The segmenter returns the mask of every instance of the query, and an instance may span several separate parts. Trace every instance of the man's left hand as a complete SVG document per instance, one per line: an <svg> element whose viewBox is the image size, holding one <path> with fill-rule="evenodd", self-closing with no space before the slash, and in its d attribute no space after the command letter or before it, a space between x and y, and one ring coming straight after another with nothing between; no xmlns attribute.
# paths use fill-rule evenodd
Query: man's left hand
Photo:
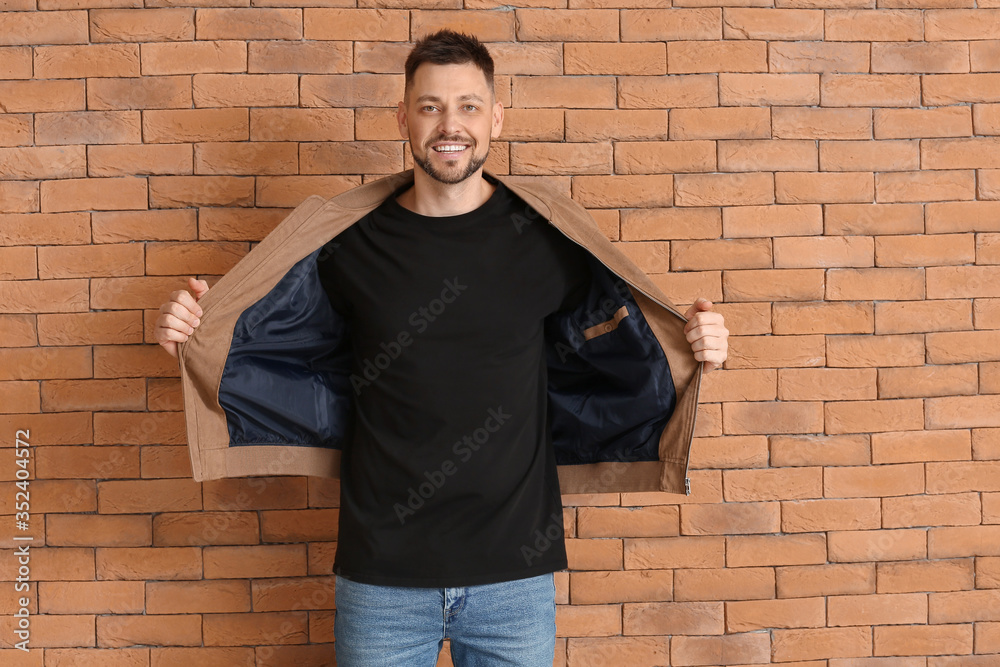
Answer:
<svg viewBox="0 0 1000 667"><path fill-rule="evenodd" d="M699 297L686 313L685 317L688 321L684 328L687 340L691 345L695 358L703 363L705 373L722 366L728 356L728 341L729 331L725 326L723 317L720 313L712 311L713 304L706 299Z"/></svg>

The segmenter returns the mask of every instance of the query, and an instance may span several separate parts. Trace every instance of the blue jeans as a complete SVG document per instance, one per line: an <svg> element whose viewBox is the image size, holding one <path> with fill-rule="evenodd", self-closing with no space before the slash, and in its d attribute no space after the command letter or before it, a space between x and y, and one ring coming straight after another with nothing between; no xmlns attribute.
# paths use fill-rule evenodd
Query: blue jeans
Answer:
<svg viewBox="0 0 1000 667"><path fill-rule="evenodd" d="M340 576L335 578L335 648L338 667L434 667L445 638L450 639L452 659L456 667L553 667L555 641L555 594L553 573L491 584L443 588L423 588L373 585L352 581Z"/></svg>

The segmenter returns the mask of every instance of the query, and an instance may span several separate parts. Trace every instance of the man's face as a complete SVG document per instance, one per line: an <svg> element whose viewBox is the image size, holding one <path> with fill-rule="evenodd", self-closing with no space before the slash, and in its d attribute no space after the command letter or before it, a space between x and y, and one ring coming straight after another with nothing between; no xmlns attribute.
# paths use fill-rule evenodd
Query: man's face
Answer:
<svg viewBox="0 0 1000 667"><path fill-rule="evenodd" d="M502 104L494 101L491 82L487 83L484 73L472 63L440 65L424 62L414 73L406 99L400 103L397 115L401 136L409 140L415 164L435 180L448 184L458 183L477 173L486 161L491 139L499 136L502 125L503 113Z"/></svg>

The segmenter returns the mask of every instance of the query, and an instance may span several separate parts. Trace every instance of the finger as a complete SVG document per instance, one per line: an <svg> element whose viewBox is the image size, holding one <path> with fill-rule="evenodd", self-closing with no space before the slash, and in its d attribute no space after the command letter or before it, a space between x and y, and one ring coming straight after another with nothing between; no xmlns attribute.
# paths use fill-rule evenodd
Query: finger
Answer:
<svg viewBox="0 0 1000 667"><path fill-rule="evenodd" d="M185 342L193 332L193 328L179 320L174 319L169 326L158 325L154 331L154 336L157 342L170 341Z"/></svg>
<svg viewBox="0 0 1000 667"><path fill-rule="evenodd" d="M200 325L200 319L193 313L185 307L175 302L168 302L161 307L161 314L156 322L156 326L161 326L170 329L174 329L187 333L191 333L194 327Z"/></svg>
<svg viewBox="0 0 1000 667"><path fill-rule="evenodd" d="M695 301L689 308L685 314L685 319L691 320L694 317L701 312L710 310L713 306L712 302L702 297L698 297Z"/></svg>
<svg viewBox="0 0 1000 667"><path fill-rule="evenodd" d="M170 300L162 305L160 309L161 313L169 313L191 324L203 314L203 310L197 303L192 295L188 292L184 290L179 290L172 293Z"/></svg>
<svg viewBox="0 0 1000 667"><path fill-rule="evenodd" d="M689 329L685 329L685 334L688 341L692 343L697 340L703 338L707 338L728 339L729 331L724 326L713 323L694 326Z"/></svg>
<svg viewBox="0 0 1000 667"><path fill-rule="evenodd" d="M194 298L199 301L201 298L209 289L207 281L200 279L196 279L193 277L189 277L188 281L191 288L194 293Z"/></svg>

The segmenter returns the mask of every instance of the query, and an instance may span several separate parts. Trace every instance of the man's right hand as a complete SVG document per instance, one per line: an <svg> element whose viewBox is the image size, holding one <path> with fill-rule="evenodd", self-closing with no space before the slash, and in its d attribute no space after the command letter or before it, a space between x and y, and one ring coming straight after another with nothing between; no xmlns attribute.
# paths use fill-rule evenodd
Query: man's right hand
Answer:
<svg viewBox="0 0 1000 667"><path fill-rule="evenodd" d="M202 308L197 305L197 301L208 292L209 288L207 281L188 277L188 283L195 296L185 290L178 290L171 293L170 300L164 303L159 310L160 314L155 323L154 336L157 342L173 357L177 359L178 353L177 348L178 342L186 341L200 323L199 319L203 313Z"/></svg>

